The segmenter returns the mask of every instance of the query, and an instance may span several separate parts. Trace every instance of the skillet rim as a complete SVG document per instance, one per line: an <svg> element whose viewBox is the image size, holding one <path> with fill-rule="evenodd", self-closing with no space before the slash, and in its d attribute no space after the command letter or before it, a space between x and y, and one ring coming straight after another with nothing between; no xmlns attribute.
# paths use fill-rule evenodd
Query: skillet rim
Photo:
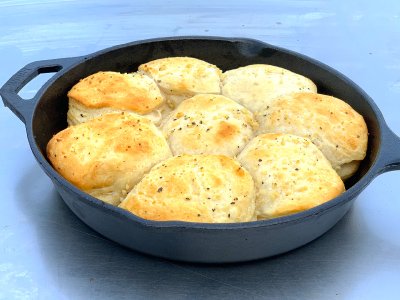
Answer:
<svg viewBox="0 0 400 300"><path fill-rule="evenodd" d="M97 51L87 55L76 57L71 57L72 63L64 67L45 83L39 90L34 99L35 102L31 111L26 120L26 127L27 135L31 149L36 159L41 167L54 183L55 180L61 187L66 188L68 193L73 193L76 200L83 201L95 208L113 214L118 217L145 227L149 227L157 229L168 228L177 228L198 230L202 229L211 230L229 230L259 228L272 229L278 227L289 226L313 217L323 214L356 198L369 184L379 173L382 166L377 164L382 153L382 133L387 127L382 114L375 102L353 81L338 71L323 63L305 55L252 38L208 36L179 36L177 37L165 37L141 40L113 46ZM375 115L376 120L379 127L379 145L375 159L371 161L371 165L363 177L341 195L323 204L301 212L285 216L267 220L237 223L201 223L178 221L153 221L140 218L130 212L118 207L113 206L85 193L74 186L62 177L50 164L40 151L33 132L33 123L34 117L42 96L46 91L54 82L73 68L89 60L106 53L116 50L141 44L159 42L178 41L180 40L184 41L197 40L209 40L234 43L237 42L252 43L264 48L269 48L304 60L323 69L326 73L331 73L351 86L361 95L364 100L371 108Z"/></svg>

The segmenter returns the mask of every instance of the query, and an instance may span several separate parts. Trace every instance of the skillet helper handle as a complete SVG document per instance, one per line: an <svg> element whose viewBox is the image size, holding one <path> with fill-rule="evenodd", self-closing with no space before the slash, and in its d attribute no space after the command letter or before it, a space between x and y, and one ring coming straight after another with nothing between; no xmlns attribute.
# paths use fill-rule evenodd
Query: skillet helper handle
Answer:
<svg viewBox="0 0 400 300"><path fill-rule="evenodd" d="M70 58L64 58L32 62L21 69L10 78L3 86L0 90L0 94L2 97L4 105L7 107L25 124L27 118L32 112L37 101L37 95L30 99L24 100L17 94L23 87L40 74L47 73L56 73L82 59L78 57L72 57Z"/></svg>
<svg viewBox="0 0 400 300"><path fill-rule="evenodd" d="M381 149L379 157L377 159L377 163L380 167L379 171L378 171L377 175L387 172L396 170L400 170L400 139L385 123L382 129Z"/></svg>

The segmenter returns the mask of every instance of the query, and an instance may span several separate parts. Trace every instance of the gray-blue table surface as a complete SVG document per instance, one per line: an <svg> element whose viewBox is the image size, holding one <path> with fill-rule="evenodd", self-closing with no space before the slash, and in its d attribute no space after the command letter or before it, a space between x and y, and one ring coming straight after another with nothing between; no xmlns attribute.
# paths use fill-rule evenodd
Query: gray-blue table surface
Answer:
<svg viewBox="0 0 400 300"><path fill-rule="evenodd" d="M206 265L174 262L148 256L124 248L104 238L86 226L66 206L49 179L35 161L27 141L24 124L8 109L0 105L0 299L294 299L400 299L400 173L392 172L379 176L362 192L349 212L338 224L324 235L308 245L280 256L248 263L224 265ZM100 1L54 0L48 1L0 1L0 87L16 72L30 62L46 59L85 55L111 46L142 39L171 36L196 35L253 38L307 55L336 69L354 81L374 99L392 130L400 135L400 1L308 1L215 1L130 1L126 0ZM25 99L33 98L38 88L50 77L40 75L19 93Z"/></svg>

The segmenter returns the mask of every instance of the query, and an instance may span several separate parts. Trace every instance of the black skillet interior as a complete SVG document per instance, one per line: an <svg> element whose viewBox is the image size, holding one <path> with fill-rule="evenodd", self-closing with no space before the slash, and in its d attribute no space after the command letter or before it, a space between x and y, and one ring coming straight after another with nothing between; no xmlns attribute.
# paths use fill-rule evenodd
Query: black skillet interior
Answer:
<svg viewBox="0 0 400 300"><path fill-rule="evenodd" d="M101 51L82 58L70 69L65 72L61 71L61 75L49 82L34 111L32 123L32 131L35 138L35 142L44 159L46 159L45 151L47 143L53 135L66 127L66 115L68 107L67 91L81 79L99 71L135 72L140 64L159 58L179 56L195 57L216 65L223 71L251 64L269 64L282 67L309 78L317 85L319 93L335 96L348 103L363 116L366 121L369 131L369 145L366 159L362 163L359 170L346 184L346 189L350 188L366 174L376 159L380 143L380 123L383 119L372 100L356 85L347 78L329 67L302 55L257 41L248 39L200 38L181 38L163 39L132 43L118 46Z"/></svg>

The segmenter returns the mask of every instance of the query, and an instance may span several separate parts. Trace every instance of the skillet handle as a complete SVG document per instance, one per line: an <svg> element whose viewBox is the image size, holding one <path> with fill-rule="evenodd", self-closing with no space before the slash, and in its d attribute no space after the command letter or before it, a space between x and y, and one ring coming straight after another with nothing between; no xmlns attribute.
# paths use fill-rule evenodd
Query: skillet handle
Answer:
<svg viewBox="0 0 400 300"><path fill-rule="evenodd" d="M377 175L387 172L396 170L400 170L400 138L384 123L381 133L382 134L381 143L381 150L377 160L376 165L380 167L377 171Z"/></svg>
<svg viewBox="0 0 400 300"><path fill-rule="evenodd" d="M72 57L70 58L64 58L32 62L21 69L10 78L3 86L0 90L0 94L2 97L4 105L7 107L25 124L27 118L32 112L37 102L39 92L31 99L24 100L17 94L23 87L40 74L47 73L56 73L64 68L68 67L77 62L83 59L79 57Z"/></svg>

